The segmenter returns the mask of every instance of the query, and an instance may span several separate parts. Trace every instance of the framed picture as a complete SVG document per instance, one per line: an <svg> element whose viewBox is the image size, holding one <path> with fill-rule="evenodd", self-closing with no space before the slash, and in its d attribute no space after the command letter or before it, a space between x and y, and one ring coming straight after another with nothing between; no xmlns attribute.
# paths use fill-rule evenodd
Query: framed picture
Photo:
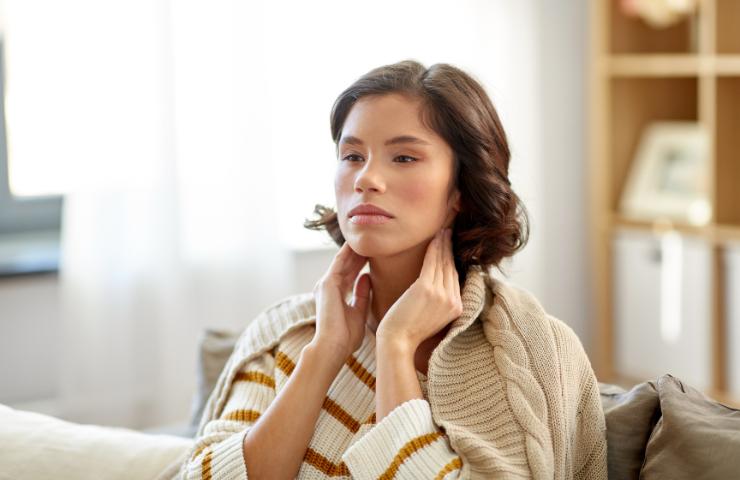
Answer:
<svg viewBox="0 0 740 480"><path fill-rule="evenodd" d="M662 121L650 124L645 130L640 140L620 201L620 212L626 217L639 220L668 220L695 225L703 225L709 222L712 216L711 204L709 200L709 149L709 141L707 131L697 122Z"/></svg>

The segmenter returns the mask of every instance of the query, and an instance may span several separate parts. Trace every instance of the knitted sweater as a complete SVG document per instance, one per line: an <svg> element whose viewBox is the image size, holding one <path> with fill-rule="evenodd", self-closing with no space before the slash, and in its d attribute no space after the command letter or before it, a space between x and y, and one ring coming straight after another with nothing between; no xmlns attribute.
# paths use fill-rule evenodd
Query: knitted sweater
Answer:
<svg viewBox="0 0 740 480"><path fill-rule="evenodd" d="M361 346L348 359L329 388L297 478L306 479L350 478L447 479L533 478L538 479L606 479L606 429L596 378L578 337L567 325L545 312L537 300L525 290L489 276L478 267L470 267L461 294L464 309L430 357L427 375L417 372L424 398L408 400L395 408L376 425L375 418L375 337L368 327ZM268 307L244 330L207 403L194 444L180 465L177 479L248 479L242 448L245 435L285 385L298 360L302 348L314 337L316 316L312 293L290 296Z"/></svg>

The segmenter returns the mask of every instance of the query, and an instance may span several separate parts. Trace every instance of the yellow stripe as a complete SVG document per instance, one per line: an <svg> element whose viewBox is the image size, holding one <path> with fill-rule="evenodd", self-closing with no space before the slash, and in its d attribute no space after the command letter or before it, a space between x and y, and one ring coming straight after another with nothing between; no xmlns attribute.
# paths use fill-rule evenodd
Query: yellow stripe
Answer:
<svg viewBox="0 0 740 480"><path fill-rule="evenodd" d="M462 464L461 458L457 457L450 462L439 472L435 478L435 480L441 480L449 473L457 469L461 468Z"/></svg>
<svg viewBox="0 0 740 480"><path fill-rule="evenodd" d="M203 480L211 480L211 470L212 450L208 449L205 454L201 462L201 476Z"/></svg>
<svg viewBox="0 0 740 480"><path fill-rule="evenodd" d="M322 407L354 434L360 429L360 422L338 404L326 396ZM256 422L262 413L254 410L244 409L239 409L228 412L222 415L221 420L233 420L245 423L249 423ZM371 423L374 423L374 413L371 417Z"/></svg>
<svg viewBox="0 0 740 480"><path fill-rule="evenodd" d="M328 476L349 476L350 473L348 468L344 462L340 462L339 464L335 464L322 455L310 448L308 448L304 457L304 462L308 463Z"/></svg>
<svg viewBox="0 0 740 480"><path fill-rule="evenodd" d="M392 479L396 474L401 464L415 452L430 444L440 437L442 433L436 432L424 435L414 438L405 444L396 455L388 468L379 478L384 480L387 479Z"/></svg>
<svg viewBox="0 0 740 480"><path fill-rule="evenodd" d="M295 368L295 364L287 355L280 351L277 351L275 356L276 366L282 370L287 377L292 373Z"/></svg>
<svg viewBox="0 0 740 480"><path fill-rule="evenodd" d="M253 382L265 385L274 389L275 387L275 383L274 378L267 375L261 372L257 371L249 371L247 372L239 372L235 377L233 383L242 381L247 382Z"/></svg>
<svg viewBox="0 0 740 480"><path fill-rule="evenodd" d="M375 384L376 380L374 376L367 370L363 367L361 363L352 355L347 361L347 365L360 380L368 386L371 390L375 391Z"/></svg>
<svg viewBox="0 0 740 480"><path fill-rule="evenodd" d="M347 361L346 364L355 375L372 390L375 391L375 387L376 379L352 354ZM294 370L296 366L295 362L286 354L276 349L275 357L276 365L288 377Z"/></svg>
<svg viewBox="0 0 740 480"><path fill-rule="evenodd" d="M233 420L246 423L254 422L258 419L261 413L254 410L238 409L227 413L222 416L222 420Z"/></svg>
<svg viewBox="0 0 740 480"><path fill-rule="evenodd" d="M195 459L208 445L204 444L197 448L191 457L191 460Z"/></svg>
<svg viewBox="0 0 740 480"><path fill-rule="evenodd" d="M323 407L328 413L334 417L344 425L352 432L354 433L358 431L360 427L360 423L356 420L345 410L338 404L326 396Z"/></svg>

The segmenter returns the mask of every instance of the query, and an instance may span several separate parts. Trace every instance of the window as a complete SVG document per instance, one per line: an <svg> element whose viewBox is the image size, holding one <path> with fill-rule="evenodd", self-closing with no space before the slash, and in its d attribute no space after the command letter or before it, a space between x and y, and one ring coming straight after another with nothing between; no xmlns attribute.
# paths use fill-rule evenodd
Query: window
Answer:
<svg viewBox="0 0 740 480"><path fill-rule="evenodd" d="M5 97L5 73L4 42L0 36L0 276L57 271L59 262L59 241L61 222L61 211L63 198L59 196L20 197L12 194L6 132Z"/></svg>

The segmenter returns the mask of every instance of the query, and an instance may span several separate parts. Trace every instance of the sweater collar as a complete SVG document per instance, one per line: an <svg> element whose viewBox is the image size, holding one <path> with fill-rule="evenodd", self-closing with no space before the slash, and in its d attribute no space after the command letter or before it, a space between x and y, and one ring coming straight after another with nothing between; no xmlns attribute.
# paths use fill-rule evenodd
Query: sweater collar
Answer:
<svg viewBox="0 0 740 480"><path fill-rule="evenodd" d="M452 321L450 330L443 341L443 343L454 337L468 328L478 317L483 310L487 300L486 286L487 282L487 276L480 266L474 265L468 268L464 285L461 291L461 298L463 306L463 312L458 318Z"/></svg>
<svg viewBox="0 0 740 480"><path fill-rule="evenodd" d="M451 322L451 326L446 335L432 352L429 363L428 378L432 379L436 371L447 368L449 362L454 356L447 352L447 348L457 336L469 328L480 315L486 306L492 301L493 295L492 290L494 286L490 283L493 279L483 271L480 266L470 266L467 272L465 282L461 291L461 297L463 305L463 312L459 317Z"/></svg>

